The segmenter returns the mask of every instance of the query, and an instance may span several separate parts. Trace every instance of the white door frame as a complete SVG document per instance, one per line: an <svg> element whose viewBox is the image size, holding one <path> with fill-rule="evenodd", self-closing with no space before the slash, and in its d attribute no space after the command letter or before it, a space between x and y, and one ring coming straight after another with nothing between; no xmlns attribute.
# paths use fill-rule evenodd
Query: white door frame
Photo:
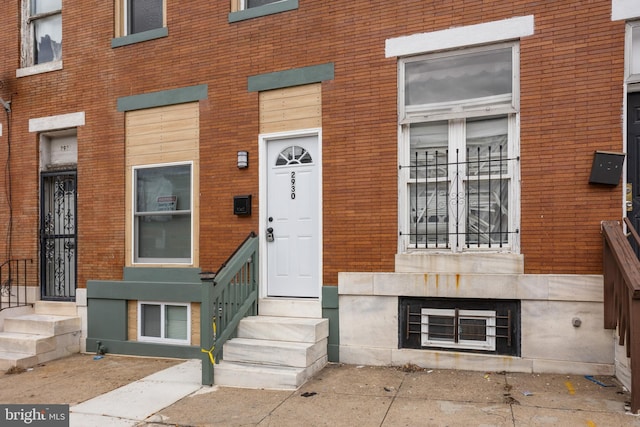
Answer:
<svg viewBox="0 0 640 427"><path fill-rule="evenodd" d="M282 132L260 134L258 143L259 155L259 236L260 264L259 315L273 315L322 318L322 308L321 304L322 294L323 266L323 207L322 190L323 186L322 175L322 132L320 128L313 128ZM318 298L267 298L267 244L266 239L267 219L267 197L268 179L267 146L270 141L291 138L305 137L312 136L317 137L316 155L314 154L319 189L318 200L319 204L318 215L318 257L316 261L319 265L318 274Z"/></svg>

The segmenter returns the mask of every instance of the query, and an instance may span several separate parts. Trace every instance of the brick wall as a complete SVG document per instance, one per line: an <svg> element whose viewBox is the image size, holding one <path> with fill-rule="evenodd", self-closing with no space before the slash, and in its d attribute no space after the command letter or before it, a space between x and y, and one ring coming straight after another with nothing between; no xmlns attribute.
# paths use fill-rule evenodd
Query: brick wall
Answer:
<svg viewBox="0 0 640 427"><path fill-rule="evenodd" d="M113 49L113 6L111 2L66 1L63 16L63 70L16 79L19 51L18 2L8 2L0 20L0 97L12 98L11 149L14 256L37 257L38 199L37 135L28 132L28 119L79 111L86 112L86 125L78 128L79 284L82 288L87 279L118 279L124 264L125 218L124 113L115 110L118 97L208 83L209 99L200 102L201 214L200 266L215 269L251 230L257 231L259 93L247 91L247 76L331 62L335 64L335 80L322 82L324 241L324 284L336 284L338 271L393 271L397 241L397 59L384 57L385 39L525 15L535 15L535 34L521 40L521 143L522 197L521 246L527 273L600 273L601 265L600 220L620 218L622 190L588 185L593 150L622 151L624 23L610 21L610 1L533 2L529 1L300 1L299 10L228 24L229 2L196 1L167 3L168 37ZM247 218L232 215L233 194L254 194L254 214ZM0 165L7 159L7 117L0 117L4 132L0 140ZM236 169L236 150L249 150L251 164L247 170ZM8 210L0 209L0 254L4 245ZM4 195L4 185L0 185L0 201Z"/></svg>

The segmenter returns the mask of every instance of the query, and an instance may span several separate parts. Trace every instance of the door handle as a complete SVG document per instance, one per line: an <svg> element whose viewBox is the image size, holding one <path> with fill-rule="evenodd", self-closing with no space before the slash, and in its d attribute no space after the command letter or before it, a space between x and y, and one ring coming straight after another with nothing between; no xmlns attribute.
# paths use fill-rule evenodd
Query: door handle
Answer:
<svg viewBox="0 0 640 427"><path fill-rule="evenodd" d="M273 228L272 227L268 227L266 231L266 236L267 242L273 242L274 240Z"/></svg>

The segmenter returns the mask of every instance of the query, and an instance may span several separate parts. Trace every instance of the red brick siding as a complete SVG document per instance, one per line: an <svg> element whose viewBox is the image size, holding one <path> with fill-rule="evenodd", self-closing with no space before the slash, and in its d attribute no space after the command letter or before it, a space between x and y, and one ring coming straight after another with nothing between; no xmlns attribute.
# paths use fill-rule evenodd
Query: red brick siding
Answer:
<svg viewBox="0 0 640 427"><path fill-rule="evenodd" d="M599 221L621 217L622 189L592 187L587 182L594 150L622 150L624 23L610 21L610 0L546 2L518 1L300 1L299 10L228 24L229 2L196 1L167 3L169 37L114 49L109 46L113 35L113 6L112 2L65 1L63 44L64 70L16 79L19 51L18 2L8 2L0 19L0 78L4 83L0 96L13 99L11 143L12 148L14 256L37 256L38 200L37 135L28 132L28 119L79 111L86 112L86 125L78 129L79 283L83 287L87 279L120 278L124 259L124 113L115 110L118 97L208 83L209 99L200 102L201 140L201 267L216 268L249 231L258 229L258 190L257 143L259 128L258 94L247 92L247 76L330 62L335 63L335 79L322 84L323 113L324 284L336 284L339 271L393 271L397 241L397 60L384 57L385 39L525 15L535 15L535 35L521 40L521 137L522 201L521 244L527 273L597 273L601 272ZM248 218L232 215L233 194L254 194L254 214ZM244 171L236 168L236 150L249 150L251 166ZM6 160L6 117L1 118L4 132L0 140L0 165ZM6 209L0 209L0 237L8 220Z"/></svg>

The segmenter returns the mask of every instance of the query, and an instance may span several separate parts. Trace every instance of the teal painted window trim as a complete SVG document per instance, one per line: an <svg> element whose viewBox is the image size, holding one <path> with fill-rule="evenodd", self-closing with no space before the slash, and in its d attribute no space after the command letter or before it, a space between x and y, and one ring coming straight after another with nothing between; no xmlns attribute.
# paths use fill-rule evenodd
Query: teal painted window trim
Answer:
<svg viewBox="0 0 640 427"><path fill-rule="evenodd" d="M299 0L284 0L279 2L269 4L258 7L243 10L229 13L228 17L229 23L237 22L264 16L298 9Z"/></svg>
<svg viewBox="0 0 640 427"><path fill-rule="evenodd" d="M142 281L97 281L93 280L87 282L87 296L88 300L97 300L101 299L116 300L143 300L150 301L183 303L192 302L200 302L202 299L202 284L197 283L164 282Z"/></svg>
<svg viewBox="0 0 640 427"><path fill-rule="evenodd" d="M122 112L172 105L196 101L208 98L208 84L199 85L176 89L154 92L145 94L122 97L117 99L117 110Z"/></svg>
<svg viewBox="0 0 640 427"><path fill-rule="evenodd" d="M111 46L113 48L115 48L128 45L166 37L168 36L168 27L164 27L160 28L142 32L129 35L112 39Z"/></svg>
<svg viewBox="0 0 640 427"><path fill-rule="evenodd" d="M321 82L334 79L334 63L323 64L299 68L276 72L251 76L248 79L248 92L256 92L283 88Z"/></svg>
<svg viewBox="0 0 640 427"><path fill-rule="evenodd" d="M141 267L123 267L123 281L130 281L155 282L163 282L196 283L201 284L200 276L201 268L193 268Z"/></svg>

